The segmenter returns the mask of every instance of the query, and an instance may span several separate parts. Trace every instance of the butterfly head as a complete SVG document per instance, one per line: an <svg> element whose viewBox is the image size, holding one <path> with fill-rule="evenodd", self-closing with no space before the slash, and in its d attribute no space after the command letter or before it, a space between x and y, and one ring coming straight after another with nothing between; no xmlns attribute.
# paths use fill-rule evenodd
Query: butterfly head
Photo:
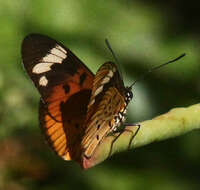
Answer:
<svg viewBox="0 0 200 190"><path fill-rule="evenodd" d="M133 97L132 88L130 87L126 87L125 94L125 100L127 104L131 101Z"/></svg>

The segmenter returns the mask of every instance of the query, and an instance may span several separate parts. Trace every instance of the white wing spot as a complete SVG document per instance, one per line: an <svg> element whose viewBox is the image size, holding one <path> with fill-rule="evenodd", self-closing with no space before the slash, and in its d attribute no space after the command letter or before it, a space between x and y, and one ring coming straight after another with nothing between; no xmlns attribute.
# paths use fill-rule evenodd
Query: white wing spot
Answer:
<svg viewBox="0 0 200 190"><path fill-rule="evenodd" d="M59 49L55 48L54 48L50 50L51 53L58 56L59 57L60 57L64 59L68 56L64 53L62 53L64 52Z"/></svg>
<svg viewBox="0 0 200 190"><path fill-rule="evenodd" d="M52 54L47 54L46 56L42 58L43 63L44 62L57 63L62 63L63 59L63 58L57 56Z"/></svg>
<svg viewBox="0 0 200 190"><path fill-rule="evenodd" d="M67 54L67 51L65 49L58 45L56 45L55 48L60 50L64 53Z"/></svg>
<svg viewBox="0 0 200 190"><path fill-rule="evenodd" d="M105 77L102 81L101 84L104 84L109 82L110 80L110 78L109 77Z"/></svg>
<svg viewBox="0 0 200 190"><path fill-rule="evenodd" d="M42 86L46 86L48 83L48 81L46 77L44 76L42 76L39 80L39 85Z"/></svg>
<svg viewBox="0 0 200 190"><path fill-rule="evenodd" d="M113 71L111 69L107 75L108 77L112 78L113 76Z"/></svg>
<svg viewBox="0 0 200 190"><path fill-rule="evenodd" d="M98 95L103 89L103 85L101 86L95 91L94 96Z"/></svg>
<svg viewBox="0 0 200 190"><path fill-rule="evenodd" d="M95 99L94 99L89 103L88 107L89 107L95 103Z"/></svg>
<svg viewBox="0 0 200 190"><path fill-rule="evenodd" d="M55 63L39 63L37 64L33 67L32 72L38 74L46 72L52 69L50 67Z"/></svg>

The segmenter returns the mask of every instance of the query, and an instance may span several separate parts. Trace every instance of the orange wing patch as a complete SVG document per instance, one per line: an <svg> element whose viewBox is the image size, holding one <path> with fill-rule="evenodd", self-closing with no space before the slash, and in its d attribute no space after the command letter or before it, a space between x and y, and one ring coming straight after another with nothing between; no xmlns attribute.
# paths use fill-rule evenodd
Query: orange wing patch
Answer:
<svg viewBox="0 0 200 190"><path fill-rule="evenodd" d="M44 104L42 100L40 102L40 124L43 131L45 135L47 140L54 151L65 160L76 160L80 158L80 144L83 131L83 124L86 116L87 110L87 106L89 102L93 80L93 76L90 74L85 72L81 67L76 74L72 77L70 77L61 85L54 87L50 96L46 100ZM80 81L80 76L83 76L83 72L85 77L84 81Z"/></svg>

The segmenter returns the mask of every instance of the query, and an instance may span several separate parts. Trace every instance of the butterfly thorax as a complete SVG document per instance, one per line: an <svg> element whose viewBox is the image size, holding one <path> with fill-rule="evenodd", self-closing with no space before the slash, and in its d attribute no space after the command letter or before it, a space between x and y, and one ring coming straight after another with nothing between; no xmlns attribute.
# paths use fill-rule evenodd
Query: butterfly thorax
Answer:
<svg viewBox="0 0 200 190"><path fill-rule="evenodd" d="M122 125L124 121L125 122L126 117L127 107L133 96L131 89L128 86L125 90L124 99L124 106L123 106L121 111L117 113L119 114L115 115L114 120L115 120L115 124L112 130L113 131L117 131L118 129L121 125L121 123Z"/></svg>

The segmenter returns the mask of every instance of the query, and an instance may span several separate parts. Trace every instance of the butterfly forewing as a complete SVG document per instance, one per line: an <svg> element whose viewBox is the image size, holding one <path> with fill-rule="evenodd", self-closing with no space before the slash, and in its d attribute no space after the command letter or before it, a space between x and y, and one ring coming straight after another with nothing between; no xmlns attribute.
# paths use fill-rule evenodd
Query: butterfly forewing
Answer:
<svg viewBox="0 0 200 190"><path fill-rule="evenodd" d="M60 156L67 160L78 158L80 153L80 149L81 137L83 129L83 123L85 120L93 82L94 76L90 70L68 49L65 46L50 38L39 34L31 34L25 38L22 44L22 58L25 69L41 94L40 109L40 125L49 143L54 151Z"/></svg>
<svg viewBox="0 0 200 190"><path fill-rule="evenodd" d="M74 84L75 83L80 86L85 85L91 87L92 83L92 80L88 84L88 79L94 79L93 78L93 74L70 50L60 43L46 36L38 34L32 34L27 36L24 40L22 44L22 58L24 66L29 75L38 89L44 100L50 96L52 88L63 83L67 80ZM79 91L75 86L69 90ZM66 86L65 90L68 91L67 86ZM73 79L70 77L73 76ZM85 80L87 79L87 83Z"/></svg>
<svg viewBox="0 0 200 190"><path fill-rule="evenodd" d="M81 143L82 145L83 153L86 158L90 158L93 154L98 145L102 142L103 138L111 132L114 131L118 124L123 120L121 116L119 120L119 114L124 113L126 108L126 103L124 94L125 92L125 88L123 82L120 77L119 73L115 64L110 62L109 62L102 65L98 71L94 79L93 85L92 92L88 106L88 110L86 119L85 124L85 134Z"/></svg>

